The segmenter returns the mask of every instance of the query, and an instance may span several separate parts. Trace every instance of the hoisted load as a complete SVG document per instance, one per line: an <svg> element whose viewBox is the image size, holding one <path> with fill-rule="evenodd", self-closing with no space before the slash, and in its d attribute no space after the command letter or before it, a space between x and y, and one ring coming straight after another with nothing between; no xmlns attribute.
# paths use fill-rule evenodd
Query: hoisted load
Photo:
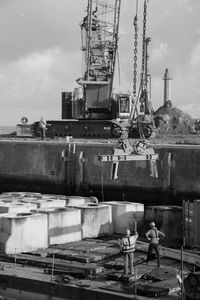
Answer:
<svg viewBox="0 0 200 300"><path fill-rule="evenodd" d="M149 141L145 140L141 140L137 142L133 147L128 140L119 140L119 141L116 147L114 147L112 155L103 155L99 154L98 158L102 163L105 162L112 162L112 179L114 180L118 178L118 170L119 164L120 162L143 161L149 161L150 165L150 173L149 175L155 178L159 177L158 176L157 165L156 161L159 159L159 155L156 153L152 147L147 147Z"/></svg>
<svg viewBox="0 0 200 300"><path fill-rule="evenodd" d="M113 150L113 154L111 155L99 155L99 160L104 161L102 162L111 161L125 161L154 160L158 160L159 156L155 152L153 148L151 147L147 147L148 142L145 140L141 140L137 142L134 146L131 145L128 140L124 140L126 141L119 142L119 143Z"/></svg>

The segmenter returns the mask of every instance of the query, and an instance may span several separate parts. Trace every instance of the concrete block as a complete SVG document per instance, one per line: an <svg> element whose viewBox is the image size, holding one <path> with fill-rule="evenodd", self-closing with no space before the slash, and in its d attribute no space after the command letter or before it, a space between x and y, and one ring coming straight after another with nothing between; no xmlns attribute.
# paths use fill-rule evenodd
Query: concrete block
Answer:
<svg viewBox="0 0 200 300"><path fill-rule="evenodd" d="M6 193L2 193L1 195L2 197L13 198L11 199L17 198L21 199L27 197L40 197L41 195L40 193L28 192L4 192Z"/></svg>
<svg viewBox="0 0 200 300"><path fill-rule="evenodd" d="M51 200L65 200L66 201L67 200L67 196L63 195L49 194L42 194L42 199Z"/></svg>
<svg viewBox="0 0 200 300"><path fill-rule="evenodd" d="M53 200L51 199L47 200L49 199L35 199L29 198L25 198L20 202L27 203L31 203L37 205L37 209L52 208L61 207L65 207L66 203L66 201L62 199Z"/></svg>
<svg viewBox="0 0 200 300"><path fill-rule="evenodd" d="M84 205L92 202L91 198L89 197L73 196L68 196L66 201L66 205L71 207L79 205Z"/></svg>
<svg viewBox="0 0 200 300"><path fill-rule="evenodd" d="M61 244L78 241L82 240L81 239L81 213L79 209L67 208L47 208L45 209L41 209L37 212L46 214L48 218L48 245Z"/></svg>
<svg viewBox="0 0 200 300"><path fill-rule="evenodd" d="M113 233L111 207L108 205L101 204L97 205L92 204L88 203L90 204L85 204L75 207L80 209L81 211L82 236L82 238L95 238L100 236L109 235Z"/></svg>
<svg viewBox="0 0 200 300"><path fill-rule="evenodd" d="M28 213L21 213L23 214L11 215L5 216L1 218L0 245L0 252L2 253L11 254L24 252L31 251L35 250L39 248L44 248L48 247L48 219L46 214Z"/></svg>
<svg viewBox="0 0 200 300"><path fill-rule="evenodd" d="M129 202L111 201L109 202L104 202L104 204L110 205L112 209L112 214L113 232L116 233L125 234L127 228L128 229L133 230L135 227L135 220L137 223L137 228L138 232L140 232L143 225L144 217L144 205L140 203Z"/></svg>
<svg viewBox="0 0 200 300"><path fill-rule="evenodd" d="M3 199L1 203L0 201L0 214L9 213L27 213L31 211L29 210L36 208L36 205L32 204L24 203L16 202L18 201L11 202L3 201Z"/></svg>

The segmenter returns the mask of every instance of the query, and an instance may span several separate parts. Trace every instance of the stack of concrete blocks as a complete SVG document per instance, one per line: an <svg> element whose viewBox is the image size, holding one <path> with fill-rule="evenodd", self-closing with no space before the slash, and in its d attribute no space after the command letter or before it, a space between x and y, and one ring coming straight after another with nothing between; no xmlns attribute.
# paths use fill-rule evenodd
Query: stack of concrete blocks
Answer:
<svg viewBox="0 0 200 300"><path fill-rule="evenodd" d="M176 206L148 206L146 207L145 208L145 230L146 232L149 228L149 223L153 221L156 225L156 227L164 233L165 233L165 238L161 240L168 246L171 247L180 247L182 243L182 235L183 237L182 228L182 207Z"/></svg>
<svg viewBox="0 0 200 300"><path fill-rule="evenodd" d="M81 210L81 216L82 234L82 238L94 238L107 235L111 235L113 232L112 219L111 208L109 205L90 203L84 203L81 205L73 205L74 208L77 208Z"/></svg>
<svg viewBox="0 0 200 300"><path fill-rule="evenodd" d="M22 252L32 251L41 248L45 248L52 244L59 243L66 243L81 240L81 215L80 210L75 209L65 208L66 200L66 196L46 195L26 193L11 193L9 194L4 194L0 195L0 252L11 254Z"/></svg>
<svg viewBox="0 0 200 300"><path fill-rule="evenodd" d="M112 201L108 201L110 202L105 202L103 203L109 205L112 209L112 214L113 232L116 233L124 234L126 233L126 229L130 229L130 231L132 231L136 228L139 234L141 230L143 225L144 219L144 205L140 203L128 202L122 201L124 202Z"/></svg>
<svg viewBox="0 0 200 300"><path fill-rule="evenodd" d="M42 209L38 210L39 213L46 214L48 219L48 246L56 244L62 244L70 242L80 241L81 239L81 212L79 209L67 208L44 208L46 209Z"/></svg>

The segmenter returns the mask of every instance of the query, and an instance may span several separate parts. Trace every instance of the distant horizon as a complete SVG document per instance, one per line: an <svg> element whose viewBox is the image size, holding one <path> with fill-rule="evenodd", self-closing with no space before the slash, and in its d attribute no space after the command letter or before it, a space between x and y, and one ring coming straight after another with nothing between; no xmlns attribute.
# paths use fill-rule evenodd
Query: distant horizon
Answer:
<svg viewBox="0 0 200 300"><path fill-rule="evenodd" d="M0 134L7 134L11 133L16 130L16 125L0 125Z"/></svg>

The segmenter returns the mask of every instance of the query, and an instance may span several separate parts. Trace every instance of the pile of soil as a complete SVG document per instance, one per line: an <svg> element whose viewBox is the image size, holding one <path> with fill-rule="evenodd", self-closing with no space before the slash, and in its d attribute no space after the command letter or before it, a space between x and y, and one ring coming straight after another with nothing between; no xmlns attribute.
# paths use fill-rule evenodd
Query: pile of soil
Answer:
<svg viewBox="0 0 200 300"><path fill-rule="evenodd" d="M195 128L199 133L200 129L200 119L196 119L194 120L195 124Z"/></svg>
<svg viewBox="0 0 200 300"><path fill-rule="evenodd" d="M193 118L188 114L175 107L173 107L171 101L167 101L167 102L156 111L155 110L154 117L155 125L157 129L157 133L160 134L164 135L183 134L192 134L196 132L195 127L195 122Z"/></svg>

